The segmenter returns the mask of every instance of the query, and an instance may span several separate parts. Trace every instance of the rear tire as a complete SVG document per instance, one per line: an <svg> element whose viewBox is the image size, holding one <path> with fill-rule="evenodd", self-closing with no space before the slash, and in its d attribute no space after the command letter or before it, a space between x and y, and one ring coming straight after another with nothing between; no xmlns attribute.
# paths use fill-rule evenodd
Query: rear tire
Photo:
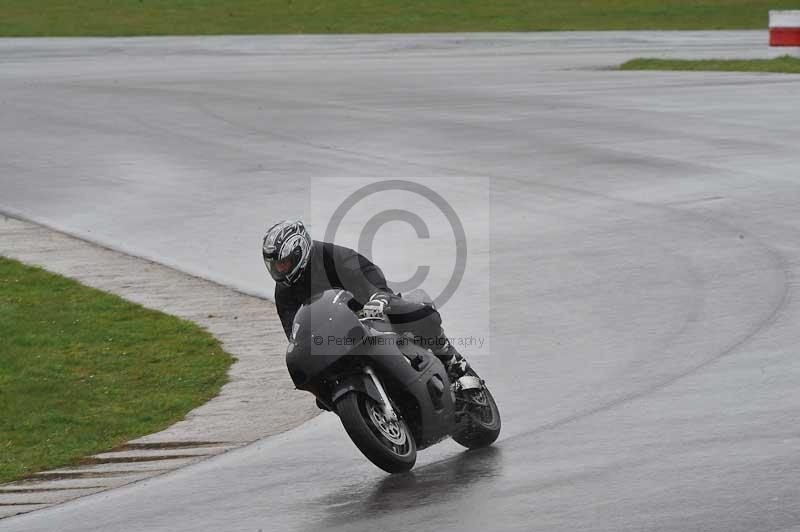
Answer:
<svg viewBox="0 0 800 532"><path fill-rule="evenodd" d="M474 449L487 447L496 441L501 431L501 420L499 410L495 401L489 390L484 386L479 392L469 391L463 393L474 394L465 398L480 404L469 403L467 411L461 414L461 418L452 436L454 441L469 449Z"/></svg>
<svg viewBox="0 0 800 532"><path fill-rule="evenodd" d="M387 421L382 414L382 405L363 393L351 392L341 397L336 403L337 412L346 431L351 439L359 449L373 464L389 473L402 473L411 470L415 464L417 451L414 439L404 420L401 418L394 422Z"/></svg>

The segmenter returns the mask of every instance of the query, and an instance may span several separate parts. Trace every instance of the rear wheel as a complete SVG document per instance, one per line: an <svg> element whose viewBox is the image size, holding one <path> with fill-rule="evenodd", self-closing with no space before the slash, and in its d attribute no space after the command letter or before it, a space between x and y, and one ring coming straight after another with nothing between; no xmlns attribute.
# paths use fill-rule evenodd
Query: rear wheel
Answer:
<svg viewBox="0 0 800 532"><path fill-rule="evenodd" d="M409 471L414 465L416 460L416 444L403 418L391 420L385 415L382 404L361 393L349 392L336 402L337 411L344 427L351 439L359 449L373 464L390 473L400 473Z"/></svg>
<svg viewBox="0 0 800 532"><path fill-rule="evenodd" d="M470 449L480 448L489 446L498 438L501 428L501 420L498 407L491 393L484 385L479 389L462 391L457 394L456 401L457 415L459 419L452 437L459 444ZM469 374L476 376L471 370Z"/></svg>

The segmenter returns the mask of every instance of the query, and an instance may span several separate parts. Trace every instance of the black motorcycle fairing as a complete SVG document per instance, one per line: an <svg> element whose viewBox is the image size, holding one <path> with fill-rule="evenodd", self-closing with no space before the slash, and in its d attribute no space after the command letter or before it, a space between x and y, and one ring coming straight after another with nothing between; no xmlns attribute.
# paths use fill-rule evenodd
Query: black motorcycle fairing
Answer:
<svg viewBox="0 0 800 532"><path fill-rule="evenodd" d="M286 354L287 367L297 388L311 392L325 405L334 406L335 401L349 392L363 393L380 402L380 395L368 375L362 371L365 366L372 367L409 427L420 450L448 436L453 431L455 407L446 371L443 365L432 353L399 334L389 332L391 325L377 321L367 328L359 321L351 305L352 295L343 290L329 290L309 300L296 314L290 345Z"/></svg>
<svg viewBox="0 0 800 532"><path fill-rule="evenodd" d="M310 385L331 366L344 357L364 347L362 342L367 333L355 314L352 306L353 296L344 290L328 290L310 299L296 314L293 326L291 339L286 353L286 364L293 382L298 389L308 390Z"/></svg>
<svg viewBox="0 0 800 532"><path fill-rule="evenodd" d="M403 382L401 394L407 398L412 398L415 405L415 411L409 422L410 428L414 434L418 449L423 449L441 440L449 435L454 427L454 416L455 406L446 371L443 364L434 355L418 346L407 346L402 349L408 358L421 360L415 369L410 363L406 363L402 372L397 367L391 377L395 378L400 377ZM388 369L381 363L389 359L376 359L376 370L380 374Z"/></svg>

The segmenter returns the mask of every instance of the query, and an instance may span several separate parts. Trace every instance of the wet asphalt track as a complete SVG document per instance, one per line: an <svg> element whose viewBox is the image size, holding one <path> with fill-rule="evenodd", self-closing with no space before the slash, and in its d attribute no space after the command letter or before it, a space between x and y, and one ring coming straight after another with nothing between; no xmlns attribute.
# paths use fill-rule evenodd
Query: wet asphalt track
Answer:
<svg viewBox="0 0 800 532"><path fill-rule="evenodd" d="M348 442L333 415L324 415L288 433L150 481L0 523L0 531L183 531L362 530L735 531L800 530L800 286L800 76L733 74L612 72L603 68L639 55L710 56L766 56L764 31L714 34L636 33L451 36L227 38L116 40L0 41L0 208L248 291L268 294L253 246L265 224L308 204L307 178L321 176L474 176L491 178L491 299L475 303L490 308L492 356L476 357L475 364L491 385L504 414L504 434L493 449L465 454L451 442L422 453L414 474L391 479L367 463ZM445 318L456 333L465 309L447 308ZM475 192L475 212L485 212L487 198Z"/></svg>

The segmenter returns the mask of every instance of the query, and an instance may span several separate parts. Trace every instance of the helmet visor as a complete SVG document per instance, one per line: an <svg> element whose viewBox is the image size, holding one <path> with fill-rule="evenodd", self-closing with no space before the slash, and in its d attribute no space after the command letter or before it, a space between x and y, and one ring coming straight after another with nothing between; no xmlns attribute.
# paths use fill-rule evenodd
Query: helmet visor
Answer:
<svg viewBox="0 0 800 532"><path fill-rule="evenodd" d="M276 259L268 257L264 257L264 261L271 276L276 281L284 281L291 272L292 272L296 265L296 258L294 252L289 255L281 259Z"/></svg>

